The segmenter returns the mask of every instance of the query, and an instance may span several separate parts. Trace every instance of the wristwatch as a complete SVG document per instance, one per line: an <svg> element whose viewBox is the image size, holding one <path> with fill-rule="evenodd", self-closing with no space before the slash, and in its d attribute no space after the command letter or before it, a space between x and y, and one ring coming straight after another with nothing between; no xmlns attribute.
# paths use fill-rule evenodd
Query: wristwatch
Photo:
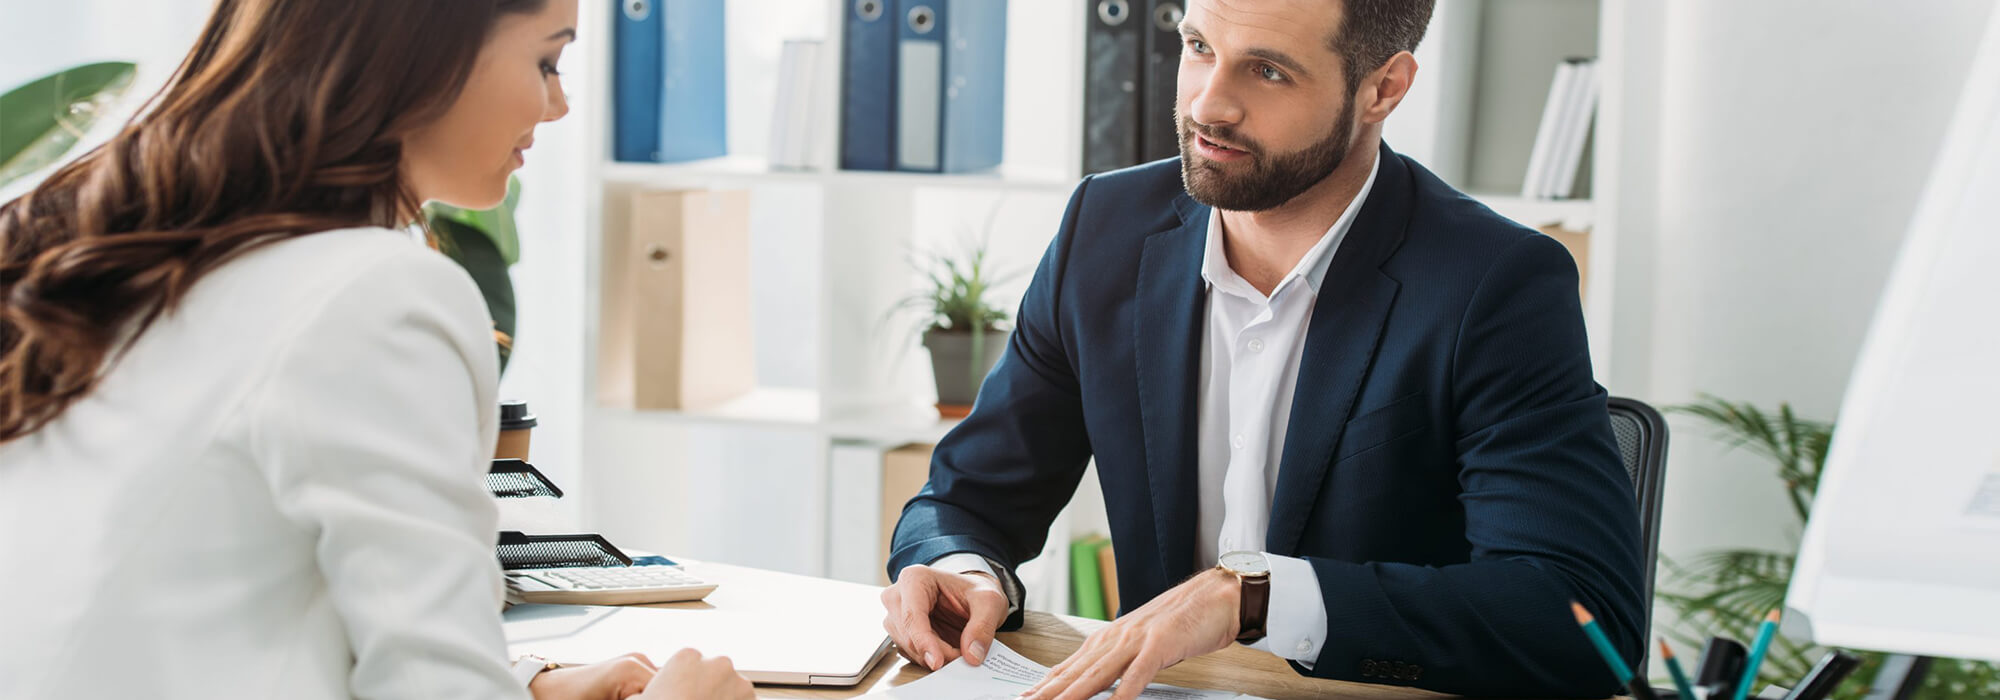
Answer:
<svg viewBox="0 0 2000 700"><path fill-rule="evenodd" d="M1270 567L1265 554L1257 551L1233 551L1219 557L1218 568L1236 577L1240 584L1239 633L1236 641L1249 644L1265 637L1270 593Z"/></svg>
<svg viewBox="0 0 2000 700"><path fill-rule="evenodd" d="M512 674L522 687L527 687L540 673L558 668L559 665L544 658L532 655L526 655L515 660L510 669Z"/></svg>

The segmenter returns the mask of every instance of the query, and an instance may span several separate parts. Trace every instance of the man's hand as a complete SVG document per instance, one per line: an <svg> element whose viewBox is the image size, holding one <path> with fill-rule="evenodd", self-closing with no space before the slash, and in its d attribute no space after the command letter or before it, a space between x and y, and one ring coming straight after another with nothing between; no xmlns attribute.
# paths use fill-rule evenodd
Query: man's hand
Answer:
<svg viewBox="0 0 2000 700"><path fill-rule="evenodd" d="M1112 700L1131 700L1139 695L1159 671L1186 659L1223 649L1234 643L1239 628L1240 584L1235 576L1213 568L1186 581L1091 635L1075 653L1058 665L1043 680L1021 696L1025 700L1085 700L1118 682Z"/></svg>
<svg viewBox="0 0 2000 700"><path fill-rule="evenodd" d="M984 573L953 574L917 564L902 570L896 583L885 590L881 598L886 611L884 627L905 657L934 671L963 655L973 666L983 663L995 634L1008 615L1009 602L998 581Z"/></svg>

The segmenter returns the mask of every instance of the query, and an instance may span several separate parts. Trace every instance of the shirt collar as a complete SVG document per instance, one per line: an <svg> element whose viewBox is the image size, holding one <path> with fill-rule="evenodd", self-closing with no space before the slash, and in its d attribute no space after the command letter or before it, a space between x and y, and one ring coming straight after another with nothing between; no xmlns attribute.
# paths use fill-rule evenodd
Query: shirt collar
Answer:
<svg viewBox="0 0 2000 700"><path fill-rule="evenodd" d="M1378 150L1364 185L1335 222L1273 291L1274 295L1297 279L1303 279L1316 296L1321 288L1333 255L1351 228L1378 175L1381 155ZM1227 265L1221 218L1214 207L1210 207L1201 275L1212 288L1260 300L1264 296Z"/></svg>

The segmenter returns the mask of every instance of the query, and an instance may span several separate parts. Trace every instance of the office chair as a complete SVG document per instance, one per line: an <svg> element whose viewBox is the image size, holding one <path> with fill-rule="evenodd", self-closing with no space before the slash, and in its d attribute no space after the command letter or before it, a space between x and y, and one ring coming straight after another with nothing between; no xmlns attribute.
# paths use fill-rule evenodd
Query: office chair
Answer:
<svg viewBox="0 0 2000 700"><path fill-rule="evenodd" d="M1639 509L1644 569L1645 636L1635 668L1643 668L1651 646L1651 624L1655 574L1658 556L1659 530L1668 434L1667 425L1660 413L1641 401L1612 396L1609 400L1609 415L1623 466L1633 483Z"/></svg>

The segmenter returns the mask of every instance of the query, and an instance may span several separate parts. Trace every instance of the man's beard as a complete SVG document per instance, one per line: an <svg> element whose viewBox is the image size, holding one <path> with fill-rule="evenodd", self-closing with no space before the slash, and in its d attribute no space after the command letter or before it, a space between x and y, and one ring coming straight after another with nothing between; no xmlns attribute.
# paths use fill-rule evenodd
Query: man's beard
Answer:
<svg viewBox="0 0 2000 700"><path fill-rule="evenodd" d="M1250 155L1248 173L1227 173L1228 166L1211 161L1196 152L1193 142L1195 128L1185 116L1176 113L1185 190L1197 201L1222 210L1251 212L1270 210L1285 204L1330 176L1345 159L1350 149L1355 116L1350 108L1342 111L1331 132L1322 140L1301 150L1275 155L1266 155L1264 149L1227 128L1202 128L1200 133L1241 148Z"/></svg>

